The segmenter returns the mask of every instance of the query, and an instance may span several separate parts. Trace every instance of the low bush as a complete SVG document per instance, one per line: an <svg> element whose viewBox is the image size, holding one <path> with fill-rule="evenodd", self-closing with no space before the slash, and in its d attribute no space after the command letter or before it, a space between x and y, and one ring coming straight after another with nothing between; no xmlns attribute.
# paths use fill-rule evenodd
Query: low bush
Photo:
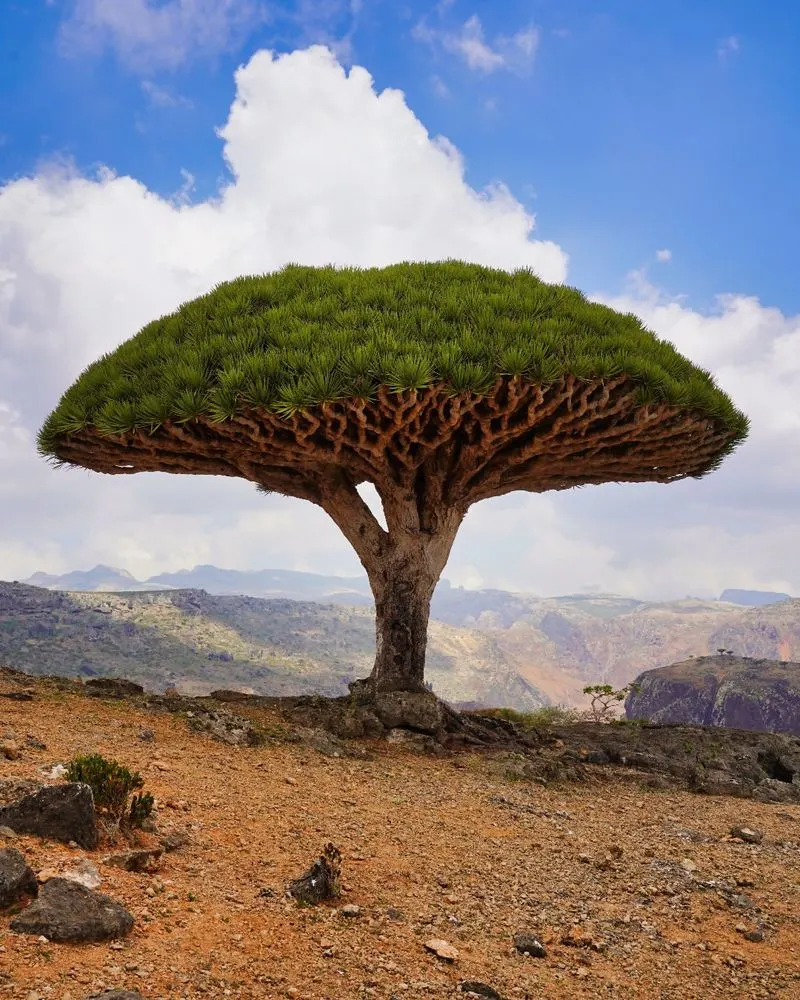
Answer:
<svg viewBox="0 0 800 1000"><path fill-rule="evenodd" d="M482 710L474 714L505 719L525 729L534 729L547 728L558 725L570 725L582 720L579 711L561 705L555 706L551 705L542 707L528 712L522 712L509 708L501 708Z"/></svg>
<svg viewBox="0 0 800 1000"><path fill-rule="evenodd" d="M99 754L76 756L68 765L65 777L67 781L85 783L91 787L98 817L107 820L115 827L141 828L152 812L154 799L150 793L138 793L145 783L139 772L132 772L126 767Z"/></svg>

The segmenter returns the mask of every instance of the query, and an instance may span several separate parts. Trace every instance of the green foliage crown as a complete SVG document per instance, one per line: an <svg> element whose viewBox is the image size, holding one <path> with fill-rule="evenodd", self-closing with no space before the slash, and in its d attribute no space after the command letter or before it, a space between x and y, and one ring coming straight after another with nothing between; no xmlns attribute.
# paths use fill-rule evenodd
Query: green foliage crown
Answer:
<svg viewBox="0 0 800 1000"><path fill-rule="evenodd" d="M289 265L272 274L233 279L150 324L111 353L94 362L67 391L39 433L39 450L56 458L58 438L91 427L112 436L140 428L153 433L167 420L185 422L201 416L221 422L251 408L263 408L284 417L319 404L347 398L372 398L381 385L394 392L442 384L449 392L488 393L499 375L517 376L546 385L568 374L587 380L627 375L637 383L641 404L665 402L697 411L722 423L733 434L729 451L747 434L747 421L709 375L643 327L638 318L589 301L575 288L544 283L528 270L505 271L451 260L367 269Z"/></svg>

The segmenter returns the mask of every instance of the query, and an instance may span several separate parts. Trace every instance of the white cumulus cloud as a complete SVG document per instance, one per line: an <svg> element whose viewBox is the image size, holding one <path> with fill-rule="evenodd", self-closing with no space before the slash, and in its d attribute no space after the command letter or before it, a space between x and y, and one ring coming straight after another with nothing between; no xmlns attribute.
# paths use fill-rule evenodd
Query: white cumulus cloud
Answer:
<svg viewBox="0 0 800 1000"><path fill-rule="evenodd" d="M232 565L309 567L355 572L359 564L324 515L308 504L258 496L249 484L237 481L144 475L129 479L50 469L35 454L34 433L60 394L90 361L119 344L151 319L237 274L271 271L290 261L316 264L383 265L398 261L456 257L506 268L529 266L552 282L566 278L566 255L557 245L533 238L534 219L501 184L477 192L466 183L460 151L444 137L431 137L397 90L376 91L369 73L359 66L346 73L328 49L317 46L282 56L260 51L237 73L237 95L220 135L232 180L211 200L191 204L191 174L174 197L160 196L132 177L117 176L108 167L90 178L60 165L0 188L0 489L13 494L0 521L0 578L20 578L40 567L57 571L98 561L122 563L138 576L203 560Z"/></svg>
<svg viewBox="0 0 800 1000"><path fill-rule="evenodd" d="M165 197L107 168L91 178L61 165L0 188L0 505L0 579L20 579L39 569L58 572L102 562L121 565L140 577L205 562L240 568L284 567L350 574L359 564L336 528L310 503L258 495L251 485L237 480L152 474L109 478L78 470L52 470L35 455L35 431L61 392L89 362L136 332L146 322L235 274L271 271L289 261L365 265L453 256L503 268L530 266L549 281L565 280L567 259L560 246L533 237L534 219L504 186L475 191L465 181L463 157L450 140L430 136L396 89L377 92L367 71L357 66L347 74L328 49L316 47L281 56L259 51L238 73L236 98L220 135L232 178L213 199L192 203L190 163L178 193ZM752 419L751 439L708 479L661 485L607 486L542 496L516 494L476 506L467 518L445 574L455 581L550 593L600 588L650 597L718 593L727 585L800 592L800 525L800 316L788 316L747 294L721 294L713 310L701 314L682 299L667 296L640 274L632 275L623 293L595 295L615 308L631 311L697 363L709 368Z"/></svg>

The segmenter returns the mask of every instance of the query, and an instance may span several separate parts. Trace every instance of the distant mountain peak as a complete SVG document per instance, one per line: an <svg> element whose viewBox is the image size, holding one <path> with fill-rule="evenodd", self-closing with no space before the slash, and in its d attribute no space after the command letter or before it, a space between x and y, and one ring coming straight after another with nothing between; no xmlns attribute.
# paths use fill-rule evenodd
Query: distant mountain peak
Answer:
<svg viewBox="0 0 800 1000"><path fill-rule="evenodd" d="M123 568L114 567L104 564L98 564L88 571L89 574L113 574L131 580L137 580L130 572Z"/></svg>
<svg viewBox="0 0 800 1000"><path fill-rule="evenodd" d="M780 592L740 589L725 589L719 598L719 602L731 603L744 606L760 607L792 599L790 595Z"/></svg>

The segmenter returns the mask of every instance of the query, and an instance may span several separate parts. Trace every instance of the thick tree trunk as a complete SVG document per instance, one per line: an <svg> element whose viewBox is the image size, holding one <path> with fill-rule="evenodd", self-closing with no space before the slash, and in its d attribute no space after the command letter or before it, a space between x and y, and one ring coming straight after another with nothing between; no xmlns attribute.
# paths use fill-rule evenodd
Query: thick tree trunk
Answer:
<svg viewBox="0 0 800 1000"><path fill-rule="evenodd" d="M369 681L375 693L391 691L423 691L427 635L431 600L464 514L451 509L427 509L420 518L417 507L406 501L385 504L388 532L381 558L364 561L370 580L376 605L376 661Z"/></svg>
<svg viewBox="0 0 800 1000"><path fill-rule="evenodd" d="M390 560L388 565L372 575L376 614L376 660L371 676L371 684L375 692L396 691L423 691L428 624L431 600L437 580L432 580L425 563L422 548L400 560Z"/></svg>
<svg viewBox="0 0 800 1000"><path fill-rule="evenodd" d="M465 510L420 501L413 493L404 493L391 489L381 490L387 527L382 527L345 476L340 472L337 479L327 482L319 502L351 542L368 574L376 605L376 661L370 678L357 684L374 694L391 691L424 692L424 673L430 605L434 590L446 563Z"/></svg>

